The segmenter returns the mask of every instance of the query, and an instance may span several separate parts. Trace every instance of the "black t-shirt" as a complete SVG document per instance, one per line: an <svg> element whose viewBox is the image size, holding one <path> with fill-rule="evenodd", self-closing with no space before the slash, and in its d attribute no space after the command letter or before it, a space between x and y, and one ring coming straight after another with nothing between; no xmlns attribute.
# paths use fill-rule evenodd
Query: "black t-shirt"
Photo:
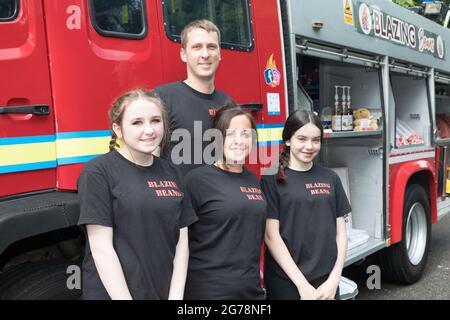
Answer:
<svg viewBox="0 0 450 320"><path fill-rule="evenodd" d="M187 226L198 219L188 210L183 211L184 191L182 174L169 161L154 157L154 163L148 167L139 166L129 161L117 152L113 151L92 160L87 164L78 180L80 211L79 225L101 225L113 228L113 245L121 264L127 284L133 299L167 299L173 270L173 261L179 236L179 229ZM109 299L109 296L101 281L94 263L89 244L87 244L83 266L83 299Z"/></svg>
<svg viewBox="0 0 450 320"><path fill-rule="evenodd" d="M319 165L315 163L310 170L305 172L297 171L288 168L284 171L287 179L284 183L278 183L274 175L262 176L261 186L267 201L268 218L279 220L280 228L280 234L295 262L308 281L312 281L329 274L332 270L337 259L336 228L336 219L350 212L351 208L338 175L332 170ZM269 268L279 276L288 279L288 277L273 258L268 250L266 250L265 268Z"/></svg>
<svg viewBox="0 0 450 320"><path fill-rule="evenodd" d="M191 171L186 177L187 195L191 200L192 207L200 219L189 227L189 241L190 255L188 273L185 294L185 299L212 299L217 300L240 299L263 299L263 292L260 285L260 251L263 240L266 215L266 204L257 177L245 167L243 173L233 173L220 169L213 165L207 165Z"/></svg>
<svg viewBox="0 0 450 320"><path fill-rule="evenodd" d="M169 116L171 135L175 142L168 142L168 145L162 155L163 158L170 160L178 165L177 158L181 158L182 160L179 166L184 174L193 169L205 164L203 157L203 152L207 145L211 143L210 141L203 141L203 135L205 131L211 128L212 122L212 116L214 116L217 108L222 106L228 102L233 101L228 95L216 89L212 94L205 94L192 88L182 81L178 81L160 86L154 89L162 99L167 109ZM178 143L183 141L184 136L172 134L176 129L185 129L190 135L190 148L187 148L190 154L185 154L185 150L181 150L181 146L175 147ZM199 121L196 128L194 121Z"/></svg>

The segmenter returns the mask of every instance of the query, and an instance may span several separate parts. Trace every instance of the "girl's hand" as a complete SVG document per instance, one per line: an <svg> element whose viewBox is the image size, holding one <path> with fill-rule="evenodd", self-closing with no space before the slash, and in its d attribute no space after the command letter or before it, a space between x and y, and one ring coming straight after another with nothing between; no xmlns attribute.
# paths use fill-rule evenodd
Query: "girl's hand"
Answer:
<svg viewBox="0 0 450 320"><path fill-rule="evenodd" d="M317 290L319 297L320 300L334 300L339 283L340 282L330 278L322 284Z"/></svg>
<svg viewBox="0 0 450 320"><path fill-rule="evenodd" d="M298 288L299 294L301 298L301 300L318 300L320 297L318 290L309 284L306 285Z"/></svg>

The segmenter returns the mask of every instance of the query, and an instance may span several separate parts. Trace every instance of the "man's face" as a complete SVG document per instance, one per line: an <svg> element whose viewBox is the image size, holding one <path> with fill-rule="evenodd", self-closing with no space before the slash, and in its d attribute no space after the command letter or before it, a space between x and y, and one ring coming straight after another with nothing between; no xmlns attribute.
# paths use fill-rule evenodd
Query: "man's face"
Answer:
<svg viewBox="0 0 450 320"><path fill-rule="evenodd" d="M187 39L186 48L182 48L180 52L182 61L186 62L188 75L202 81L206 81L213 80L220 61L220 48L217 32L209 32L200 28L190 30L187 35Z"/></svg>

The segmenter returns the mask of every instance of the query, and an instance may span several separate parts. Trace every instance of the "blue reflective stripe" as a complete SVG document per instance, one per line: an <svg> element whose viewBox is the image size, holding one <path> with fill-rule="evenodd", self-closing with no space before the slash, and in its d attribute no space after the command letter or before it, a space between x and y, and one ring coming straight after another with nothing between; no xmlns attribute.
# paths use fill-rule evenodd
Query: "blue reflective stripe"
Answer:
<svg viewBox="0 0 450 320"><path fill-rule="evenodd" d="M14 165L0 166L0 174L7 173L26 171L45 169L51 168L55 168L56 166L56 161L47 161L45 162L41 162L25 164Z"/></svg>
<svg viewBox="0 0 450 320"><path fill-rule="evenodd" d="M30 136L16 137L0 138L0 145L6 145L23 144L36 143L53 142L57 139L60 140L65 139L82 138L103 137L107 137L111 136L111 130L100 130L98 131L74 132L67 132L57 133L55 139L55 135Z"/></svg>
<svg viewBox="0 0 450 320"><path fill-rule="evenodd" d="M56 134L57 139L60 140L65 139L84 138L103 137L107 137L111 136L111 131L109 130L100 130L96 131L92 131L74 132L61 132Z"/></svg>
<svg viewBox="0 0 450 320"><path fill-rule="evenodd" d="M101 155L103 154L96 154L98 155L93 155L74 157L62 158L58 158L57 161L58 165L67 165L72 164L83 163L87 162L96 157Z"/></svg>
<svg viewBox="0 0 450 320"><path fill-rule="evenodd" d="M283 128L284 126L284 124L257 124L256 127L257 129L274 128Z"/></svg>
<svg viewBox="0 0 450 320"><path fill-rule="evenodd" d="M30 136L18 137L4 138L0 138L0 145L5 145L24 144L35 143L54 142L55 140L55 136L53 135L44 135L42 136Z"/></svg>
<svg viewBox="0 0 450 320"><path fill-rule="evenodd" d="M283 144L283 141L281 140L277 141L268 141L258 142L258 146L263 147L267 146Z"/></svg>

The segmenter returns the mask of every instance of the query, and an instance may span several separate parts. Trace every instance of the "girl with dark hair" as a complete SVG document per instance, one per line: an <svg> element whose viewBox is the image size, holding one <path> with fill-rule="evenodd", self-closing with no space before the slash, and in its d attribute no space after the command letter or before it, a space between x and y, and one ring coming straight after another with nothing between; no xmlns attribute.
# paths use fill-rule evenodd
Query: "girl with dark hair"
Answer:
<svg viewBox="0 0 450 320"><path fill-rule="evenodd" d="M263 176L261 183L263 192L266 197L268 207L265 237L267 247L265 259L265 280L268 298L273 300L282 299L290 300L297 299L334 299L339 296L338 287L346 255L347 243L344 215L350 212L351 208L340 180L335 172L312 161L320 153L323 131L320 119L314 113L301 110L290 115L286 122L282 135L285 146L280 155L278 173L273 176Z"/></svg>
<svg viewBox="0 0 450 320"><path fill-rule="evenodd" d="M152 155L159 147L163 149L168 129L166 112L161 101L155 93L137 89L128 92L116 99L110 111L110 122L112 133L109 152L90 161L85 167L78 181L80 212L79 224L86 228L87 240L86 251L83 263L83 299L182 299L187 270L188 254L188 242L187 227L197 219L188 211L182 211L184 198L183 177L173 164ZM122 141L119 145L117 139Z"/></svg>
<svg viewBox="0 0 450 320"><path fill-rule="evenodd" d="M194 211L199 220L189 227L189 264L185 290L185 299L213 299L217 300L242 299L264 299L263 291L260 285L260 249L263 242L266 213L266 203L263 197L257 177L244 166L244 161L256 143L256 128L252 116L237 107L227 106L218 110L213 122L213 127L218 133L215 142L219 156L217 162L190 171L186 178L188 196Z"/></svg>

